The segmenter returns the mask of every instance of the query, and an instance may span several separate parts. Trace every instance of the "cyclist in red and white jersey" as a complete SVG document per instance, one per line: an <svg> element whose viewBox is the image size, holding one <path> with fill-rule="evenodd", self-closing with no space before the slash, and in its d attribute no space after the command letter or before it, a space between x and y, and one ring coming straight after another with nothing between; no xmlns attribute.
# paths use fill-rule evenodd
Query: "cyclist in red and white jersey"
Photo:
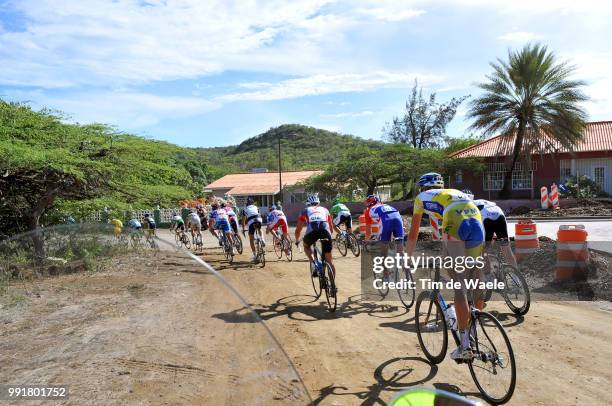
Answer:
<svg viewBox="0 0 612 406"><path fill-rule="evenodd" d="M283 211L275 207L277 206L270 206L268 215L267 220L266 234L272 232L278 238L280 238L277 232L278 228L281 228L283 234L289 238L288 231L288 226L287 222L286 217Z"/></svg>
<svg viewBox="0 0 612 406"><path fill-rule="evenodd" d="M321 240L322 252L326 261L331 267L335 271L332 259L332 240L331 231L333 228L332 218L328 210L320 205L318 194L310 194L307 200L307 206L301 213L299 217L295 232L296 245L299 242L302 229L306 226L306 232L303 239L304 247L304 251L311 262L315 262L312 255L312 246L317 240ZM321 264L315 263L313 276L318 276L317 270Z"/></svg>

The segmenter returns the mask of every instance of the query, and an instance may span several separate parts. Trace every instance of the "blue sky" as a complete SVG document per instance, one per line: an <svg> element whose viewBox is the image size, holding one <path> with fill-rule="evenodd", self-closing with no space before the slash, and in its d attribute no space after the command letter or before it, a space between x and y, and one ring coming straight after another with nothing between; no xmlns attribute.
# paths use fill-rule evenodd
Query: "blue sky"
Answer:
<svg viewBox="0 0 612 406"><path fill-rule="evenodd" d="M584 91L592 98L585 106L592 120L612 120L612 23L612 2L549 0L512 1L460 0L453 1L315 0L274 1L136 0L45 0L0 1L0 98L29 102L35 108L50 107L65 112L73 121L110 123L125 131L188 146L217 146L234 144L283 123L301 123L368 138L380 138L382 126L400 112L416 77L427 91L436 91L441 101L457 96L478 94L474 84L490 73L489 62L528 42L541 42L550 46L562 60L569 60L577 67L576 76L589 84ZM462 136L469 124L463 106L449 128L449 135Z"/></svg>

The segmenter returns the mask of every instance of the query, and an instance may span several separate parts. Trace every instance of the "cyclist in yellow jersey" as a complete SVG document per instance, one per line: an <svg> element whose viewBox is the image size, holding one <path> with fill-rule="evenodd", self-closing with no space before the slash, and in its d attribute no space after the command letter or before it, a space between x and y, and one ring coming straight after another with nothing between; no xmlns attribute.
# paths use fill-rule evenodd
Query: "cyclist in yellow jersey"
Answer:
<svg viewBox="0 0 612 406"><path fill-rule="evenodd" d="M113 231L115 235L118 235L122 233L123 225L123 224L121 221L121 220L114 218L116 219L112 219L110 223L114 226Z"/></svg>
<svg viewBox="0 0 612 406"><path fill-rule="evenodd" d="M412 255L416 246L422 215L425 213L434 218L441 224L440 233L449 256L454 258L463 257L477 257L482 255L485 234L480 212L470 197L461 191L453 189L444 189L444 184L442 176L436 173L426 173L418 181L421 191L414 201L413 215L410 231L406 245L407 254ZM458 325L461 335L461 344L450 356L454 359L469 359L471 355L469 343L469 307L465 285L462 289L455 289L455 304ZM463 281L470 278L470 272L456 272L454 270L450 273L454 280ZM475 304L477 308L483 309L483 299L478 298ZM476 278L482 279L482 270L475 268ZM455 240L459 243L448 243Z"/></svg>

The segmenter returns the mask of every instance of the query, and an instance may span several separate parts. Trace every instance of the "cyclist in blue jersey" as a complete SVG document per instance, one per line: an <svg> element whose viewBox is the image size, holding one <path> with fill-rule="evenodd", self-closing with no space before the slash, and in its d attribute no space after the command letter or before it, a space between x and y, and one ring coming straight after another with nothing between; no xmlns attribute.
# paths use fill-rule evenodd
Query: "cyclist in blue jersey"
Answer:
<svg viewBox="0 0 612 406"><path fill-rule="evenodd" d="M384 242L382 249L383 257L388 253L388 245L392 235L396 243L396 248L397 252L403 252L404 231L402 218L398 210L391 206L382 202L378 195L369 195L365 202L367 209L365 213L366 232L366 240L369 240L371 235L371 226L375 223L380 223L381 230L379 236L379 241Z"/></svg>

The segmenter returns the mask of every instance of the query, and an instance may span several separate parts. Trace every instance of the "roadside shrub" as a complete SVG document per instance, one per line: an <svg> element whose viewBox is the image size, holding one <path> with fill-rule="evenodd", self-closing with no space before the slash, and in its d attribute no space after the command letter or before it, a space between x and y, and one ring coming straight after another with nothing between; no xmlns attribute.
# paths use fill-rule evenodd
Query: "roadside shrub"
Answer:
<svg viewBox="0 0 612 406"><path fill-rule="evenodd" d="M608 194L594 181L586 175L582 175L578 177L573 176L568 179L565 184L567 192L563 194L564 197L585 198L608 197Z"/></svg>

